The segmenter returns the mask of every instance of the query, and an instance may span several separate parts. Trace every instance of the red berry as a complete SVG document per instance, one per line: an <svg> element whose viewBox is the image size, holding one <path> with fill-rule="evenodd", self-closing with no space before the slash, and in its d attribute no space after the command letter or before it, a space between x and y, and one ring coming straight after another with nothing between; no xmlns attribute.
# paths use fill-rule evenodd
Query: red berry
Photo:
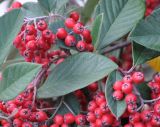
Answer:
<svg viewBox="0 0 160 127"><path fill-rule="evenodd" d="M77 22L79 19L79 13L74 11L75 12L71 12L70 17L71 18L76 21L74 22Z"/></svg>
<svg viewBox="0 0 160 127"><path fill-rule="evenodd" d="M31 113L32 112L28 109L21 109L19 112L20 117L24 119L28 119Z"/></svg>
<svg viewBox="0 0 160 127"><path fill-rule="evenodd" d="M74 36L70 35L68 35L65 39L65 45L69 47L77 45L76 44L76 40Z"/></svg>
<svg viewBox="0 0 160 127"><path fill-rule="evenodd" d="M131 93L129 94L125 97L125 102L129 105L131 105L136 104L137 98L138 97L134 94Z"/></svg>
<svg viewBox="0 0 160 127"><path fill-rule="evenodd" d="M130 83L132 83L132 79L133 80L131 75L125 75L123 78L123 82Z"/></svg>
<svg viewBox="0 0 160 127"><path fill-rule="evenodd" d="M57 30L57 34L56 34L59 39L65 39L68 33L67 32L64 28L60 28Z"/></svg>
<svg viewBox="0 0 160 127"><path fill-rule="evenodd" d="M139 84L144 82L144 74L141 72L134 72L132 76L133 81L135 84Z"/></svg>
<svg viewBox="0 0 160 127"><path fill-rule="evenodd" d="M113 89L116 90L122 90L122 86L123 82L120 80L116 81L113 85Z"/></svg>
<svg viewBox="0 0 160 127"><path fill-rule="evenodd" d="M88 86L87 85L88 90L92 92L96 92L98 89L98 84L99 83L95 82L93 83Z"/></svg>
<svg viewBox="0 0 160 127"><path fill-rule="evenodd" d="M48 29L47 29L43 31L42 32L42 37L47 40L51 39L52 37L52 31Z"/></svg>
<svg viewBox="0 0 160 127"><path fill-rule="evenodd" d="M86 117L84 115L80 114L75 117L75 121L77 125L84 126L86 123Z"/></svg>
<svg viewBox="0 0 160 127"><path fill-rule="evenodd" d="M21 127L33 127L32 124L31 124L28 122L24 122Z"/></svg>
<svg viewBox="0 0 160 127"><path fill-rule="evenodd" d="M14 8L21 8L22 6L23 5L19 2L17 1L13 3L12 3L11 7Z"/></svg>
<svg viewBox="0 0 160 127"><path fill-rule="evenodd" d="M64 119L62 115L58 114L54 117L53 122L54 120L54 124L55 123L58 125L62 125L64 121Z"/></svg>
<svg viewBox="0 0 160 127"><path fill-rule="evenodd" d="M13 126L16 127L21 127L23 122L21 119L14 119L13 122Z"/></svg>
<svg viewBox="0 0 160 127"><path fill-rule="evenodd" d="M127 109L129 113L133 113L137 112L137 105L135 104L131 105L129 105L128 104Z"/></svg>
<svg viewBox="0 0 160 127"><path fill-rule="evenodd" d="M44 121L48 119L48 117L46 113L42 111L38 111L40 112L36 112L36 119L39 123L40 122Z"/></svg>
<svg viewBox="0 0 160 127"><path fill-rule="evenodd" d="M102 124L105 126L112 125L114 121L114 117L110 114L105 114L104 116L103 114L102 120Z"/></svg>
<svg viewBox="0 0 160 127"><path fill-rule="evenodd" d="M26 27L26 31L25 31L27 35L31 35L35 34L36 31L33 25L27 25Z"/></svg>
<svg viewBox="0 0 160 127"><path fill-rule="evenodd" d="M72 29L74 26L76 22L71 18L67 18L65 21L65 26L70 29Z"/></svg>
<svg viewBox="0 0 160 127"><path fill-rule="evenodd" d="M37 24L37 28L41 31L42 31L46 29L47 29L48 25L47 24L44 20L39 20Z"/></svg>
<svg viewBox="0 0 160 127"><path fill-rule="evenodd" d="M84 26L82 24L78 23L76 24L75 24L73 28L73 32L77 34L81 34L84 30Z"/></svg>
<svg viewBox="0 0 160 127"><path fill-rule="evenodd" d="M114 99L118 101L123 99L124 96L122 91L118 90L114 91L112 96L113 96Z"/></svg>
<svg viewBox="0 0 160 127"><path fill-rule="evenodd" d="M132 92L133 88L132 84L130 83L123 83L122 86L122 91L126 94L128 94Z"/></svg>
<svg viewBox="0 0 160 127"><path fill-rule="evenodd" d="M136 112L136 113L130 115L129 118L129 122L133 124L140 121L141 119L140 113Z"/></svg>
<svg viewBox="0 0 160 127"><path fill-rule="evenodd" d="M87 117L87 121L92 123L96 121L96 117L94 113L90 112L88 112Z"/></svg>
<svg viewBox="0 0 160 127"><path fill-rule="evenodd" d="M150 110L143 110L141 113L141 119L145 122L149 122L151 120L152 116L152 114Z"/></svg>
<svg viewBox="0 0 160 127"><path fill-rule="evenodd" d="M89 30L88 29L84 29L82 33L82 37L83 35L84 39L87 39L91 37L91 34Z"/></svg>
<svg viewBox="0 0 160 127"><path fill-rule="evenodd" d="M68 113L64 115L64 123L69 124L70 124L74 123L75 119L74 115L72 113Z"/></svg>
<svg viewBox="0 0 160 127"><path fill-rule="evenodd" d="M138 122L133 124L134 126L135 127L146 127L142 122Z"/></svg>
<svg viewBox="0 0 160 127"><path fill-rule="evenodd" d="M91 44L86 44L86 50L90 52L93 52L94 50L94 46Z"/></svg>
<svg viewBox="0 0 160 127"><path fill-rule="evenodd" d="M96 108L94 111L96 118L101 118L103 114L103 112L100 108Z"/></svg>
<svg viewBox="0 0 160 127"><path fill-rule="evenodd" d="M79 52L80 50L80 52L85 50L86 48L86 43L83 41L78 41L77 45L76 43L76 48L77 48Z"/></svg>
<svg viewBox="0 0 160 127"><path fill-rule="evenodd" d="M88 111L93 112L94 112L94 110L98 107L95 101L90 101L88 105Z"/></svg>
<svg viewBox="0 0 160 127"><path fill-rule="evenodd" d="M160 74L159 73L155 75L154 78L155 82L160 83Z"/></svg>
<svg viewBox="0 0 160 127"><path fill-rule="evenodd" d="M154 106L154 112L160 115L160 103L156 103Z"/></svg>
<svg viewBox="0 0 160 127"><path fill-rule="evenodd" d="M49 127L59 127L59 125L57 124L53 124Z"/></svg>
<svg viewBox="0 0 160 127"><path fill-rule="evenodd" d="M36 49L36 41L32 40L33 41L29 41L26 45L27 49L32 50L32 51Z"/></svg>

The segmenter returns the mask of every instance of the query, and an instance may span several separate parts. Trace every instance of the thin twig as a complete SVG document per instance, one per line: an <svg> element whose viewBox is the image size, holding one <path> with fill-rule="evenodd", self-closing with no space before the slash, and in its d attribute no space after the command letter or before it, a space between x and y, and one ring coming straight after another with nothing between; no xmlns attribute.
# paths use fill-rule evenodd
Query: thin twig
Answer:
<svg viewBox="0 0 160 127"><path fill-rule="evenodd" d="M50 107L52 108L48 108L36 109L40 111L41 111L54 110L58 107Z"/></svg>
<svg viewBox="0 0 160 127"><path fill-rule="evenodd" d="M160 100L160 97L158 97L158 98L150 100L143 100L145 104L146 103L152 103L156 101Z"/></svg>
<svg viewBox="0 0 160 127"><path fill-rule="evenodd" d="M76 115L72 109L70 107L64 100L63 103L73 115Z"/></svg>
<svg viewBox="0 0 160 127"><path fill-rule="evenodd" d="M119 43L111 47L103 49L101 52L103 54L111 52L120 48L125 47L131 44L131 42L126 41L122 43Z"/></svg>

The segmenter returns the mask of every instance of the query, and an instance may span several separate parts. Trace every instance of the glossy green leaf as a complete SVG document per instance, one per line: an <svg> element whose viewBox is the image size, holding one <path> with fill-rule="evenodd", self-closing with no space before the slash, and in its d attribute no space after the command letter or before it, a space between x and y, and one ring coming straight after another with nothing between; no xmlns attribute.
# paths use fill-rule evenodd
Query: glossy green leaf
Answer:
<svg viewBox="0 0 160 127"><path fill-rule="evenodd" d="M30 18L34 18L35 17L47 15L47 11L46 13L45 11L38 3L34 2L28 2L24 4L23 5L22 10L24 13L26 17Z"/></svg>
<svg viewBox="0 0 160 127"><path fill-rule="evenodd" d="M151 98L150 94L151 96L151 90L148 86L146 82L145 83L137 85L136 86L136 87L140 93L142 98L146 100L150 100Z"/></svg>
<svg viewBox="0 0 160 127"><path fill-rule="evenodd" d="M74 94L69 94L65 96L64 99L65 103L69 106L76 115L80 112L80 104L76 97L75 98ZM63 115L69 112L70 112L70 111L66 105L64 104L62 104L62 105L58 111L57 114L63 114Z"/></svg>
<svg viewBox="0 0 160 127"><path fill-rule="evenodd" d="M101 79L117 68L117 65L104 56L91 53L79 53L69 57L62 63L55 67L51 72L51 73L46 81L42 87L38 90L38 94L37 94L39 98L49 98L55 96L61 96L82 88L86 87L89 84Z"/></svg>
<svg viewBox="0 0 160 127"><path fill-rule="evenodd" d="M95 12L96 16L98 14L104 13L103 27L102 25L102 27L100 44L98 45L98 49L104 48L105 47L114 41L118 40L120 38L129 32L137 23L143 16L145 11L145 2L142 0L100 0L100 1L96 8Z"/></svg>
<svg viewBox="0 0 160 127"><path fill-rule="evenodd" d="M16 36L20 30L21 26L22 26L24 17L22 11L18 9L16 10L14 10L8 13L7 13L1 17L0 18L0 66L3 63L5 58L6 58L10 51L12 44L13 41Z"/></svg>
<svg viewBox="0 0 160 127"><path fill-rule="evenodd" d="M160 51L160 22L159 24L160 20L160 9L155 10L149 17L148 16L145 20L141 20L137 25L135 28L131 33L129 37L130 40L134 41L139 44L149 49L156 50L156 51Z"/></svg>
<svg viewBox="0 0 160 127"><path fill-rule="evenodd" d="M56 13L60 11L62 11L60 10L66 8L66 3L67 5L68 0L38 0L39 3L46 11L51 12L56 12Z"/></svg>
<svg viewBox="0 0 160 127"><path fill-rule="evenodd" d="M86 23L89 19L90 21L90 18L93 12L95 7L98 3L99 0L87 0L87 2L82 10L81 15L81 20Z"/></svg>
<svg viewBox="0 0 160 127"><path fill-rule="evenodd" d="M142 64L148 61L149 60L150 60L160 55L160 52L149 49L143 46L136 43L133 43L133 54L132 52L133 58L133 63L135 66L141 64Z"/></svg>
<svg viewBox="0 0 160 127"><path fill-rule="evenodd" d="M41 68L41 66L39 64L27 63L24 62L22 63L13 64L7 67L2 73L2 77L3 77L0 83L0 100L10 100L14 98L23 91L32 80L37 73Z"/></svg>
<svg viewBox="0 0 160 127"><path fill-rule="evenodd" d="M124 100L120 101L118 101L114 100L112 96L113 90L112 88L115 81L123 79L122 78L122 77L120 73L116 71L115 71L111 73L108 78L106 83L106 87L105 94L108 104L109 108L114 116L118 119L125 111L126 109L126 104Z"/></svg>
<svg viewBox="0 0 160 127"><path fill-rule="evenodd" d="M93 24L91 33L92 37L92 42L94 46L95 50L97 46L100 42L99 39L100 41L100 33L102 26L103 18L103 14L101 14L97 16L94 21Z"/></svg>

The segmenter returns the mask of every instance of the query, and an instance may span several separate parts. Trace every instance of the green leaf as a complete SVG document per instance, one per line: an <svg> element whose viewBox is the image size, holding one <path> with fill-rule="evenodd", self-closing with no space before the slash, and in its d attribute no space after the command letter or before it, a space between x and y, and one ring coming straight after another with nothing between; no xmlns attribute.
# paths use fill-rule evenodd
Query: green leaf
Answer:
<svg viewBox="0 0 160 127"><path fill-rule="evenodd" d="M0 83L0 100L6 101L4 100L10 100L14 98L24 90L34 77L40 69L41 67L40 65L31 63L26 63L25 62L21 63L13 64L7 67L2 73L2 77L3 77L1 82Z"/></svg>
<svg viewBox="0 0 160 127"><path fill-rule="evenodd" d="M56 12L57 13L65 8L66 8L66 3L67 5L68 0L38 0L39 3L46 11L51 12Z"/></svg>
<svg viewBox="0 0 160 127"><path fill-rule="evenodd" d="M160 51L160 23L159 25L160 19L160 9L158 9L155 11L148 17L144 20L141 20L137 25L133 31L131 33L129 37L130 40L134 41L139 44L149 49L156 50L156 51Z"/></svg>
<svg viewBox="0 0 160 127"><path fill-rule="evenodd" d="M102 28L103 28L101 31L101 38L100 42L102 42L98 45L98 49L104 48L105 47L114 41L118 40L120 38L129 32L143 16L145 11L145 2L142 0L100 0L100 1L96 8L95 13L95 14L99 14L104 13L103 25Z"/></svg>
<svg viewBox="0 0 160 127"><path fill-rule="evenodd" d="M30 18L34 18L35 17L47 15L47 14L43 8L41 8L41 7L38 3L32 2L28 2L24 4L23 5L22 11L24 12L24 13L26 17Z"/></svg>
<svg viewBox="0 0 160 127"><path fill-rule="evenodd" d="M67 103L67 104L72 110L76 115L80 112L80 104L76 97L75 98L74 94L69 94L65 96L64 99L65 103ZM58 111L57 114L63 114L63 115L71 111L67 108L69 107L65 107L67 106L63 104L62 105Z"/></svg>
<svg viewBox="0 0 160 127"><path fill-rule="evenodd" d="M96 48L100 41L99 42L101 27L102 29L103 15L104 14L99 14L94 21L93 24L91 33L92 37L92 42L94 46L95 50Z"/></svg>
<svg viewBox="0 0 160 127"><path fill-rule="evenodd" d="M146 82L145 83L137 85L136 86L136 87L140 93L142 98L146 100L150 100L151 98L150 94L151 96L151 90L148 86Z"/></svg>
<svg viewBox="0 0 160 127"><path fill-rule="evenodd" d="M13 41L16 36L20 30L21 26L22 26L24 17L22 11L18 9L14 10L6 14L1 17L0 18L0 67L1 65L4 61L5 57L6 58L10 51L12 44Z"/></svg>
<svg viewBox="0 0 160 127"><path fill-rule="evenodd" d="M118 101L114 100L112 96L113 90L112 88L115 81L123 79L122 78L122 77L120 73L116 71L115 71L111 73L108 78L106 84L106 88L105 93L109 108L114 116L118 119L125 111L126 109L126 104L124 100L120 101Z"/></svg>
<svg viewBox="0 0 160 127"><path fill-rule="evenodd" d="M101 79L117 68L117 65L104 56L91 53L78 53L69 57L62 63L55 67L51 72L51 73L46 81L42 87L38 90L38 94L37 94L39 98L49 98L55 96L61 96L67 94L76 90L79 89L83 88L92 83L96 81Z"/></svg>
<svg viewBox="0 0 160 127"><path fill-rule="evenodd" d="M160 52L155 51L147 48L143 46L136 43L133 43L133 54L132 52L133 58L133 64L136 66L140 64L142 64L148 61L149 60L150 60L160 55Z"/></svg>
<svg viewBox="0 0 160 127"><path fill-rule="evenodd" d="M97 4L99 0L87 0L87 3L86 3L84 8L83 9L81 13L81 21L85 23L90 19L92 12L93 14L94 9Z"/></svg>

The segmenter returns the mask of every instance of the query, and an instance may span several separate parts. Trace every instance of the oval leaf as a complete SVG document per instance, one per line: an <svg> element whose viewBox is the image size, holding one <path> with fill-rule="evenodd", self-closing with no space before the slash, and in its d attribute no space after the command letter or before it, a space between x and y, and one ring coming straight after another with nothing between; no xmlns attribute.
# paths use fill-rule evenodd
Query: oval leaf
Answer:
<svg viewBox="0 0 160 127"><path fill-rule="evenodd" d="M160 9L157 9L157 10L152 13L154 14L152 14L144 20L140 21L136 27L131 33L129 37L130 40L134 41L139 44L149 49L156 50L156 51L160 51L160 22L159 24L160 20Z"/></svg>
<svg viewBox="0 0 160 127"><path fill-rule="evenodd" d="M100 33L102 26L103 18L103 14L99 14L95 19L93 23L91 34L92 36L92 41L95 49L96 49L98 44L100 41L99 42L100 37Z"/></svg>
<svg viewBox="0 0 160 127"><path fill-rule="evenodd" d="M13 64L9 66L3 71L2 76L3 77L1 82L0 83L0 100L10 100L14 98L24 90L34 77L37 73L40 70L41 66L37 64L27 63L24 62L22 63Z"/></svg>
<svg viewBox="0 0 160 127"><path fill-rule="evenodd" d="M5 14L4 16L0 17L0 65L4 62L5 56L6 58L9 53L12 45L12 43L13 41L16 36L20 30L21 26L22 26L24 17L23 14L21 10L17 9Z"/></svg>
<svg viewBox="0 0 160 127"><path fill-rule="evenodd" d="M38 90L38 94L37 94L39 98L49 98L55 96L59 96L67 94L78 89L80 89L87 86L89 84L101 79L117 68L117 65L111 61L107 58L103 56L91 53L80 53L69 57L62 63L54 68L46 81L42 87Z"/></svg>
<svg viewBox="0 0 160 127"><path fill-rule="evenodd" d="M154 58L160 55L160 52L149 49L143 46L136 43L133 43L133 54L132 52L133 58L133 62L134 66L138 66L137 65L145 63L145 62ZM159 67L159 64L158 65Z"/></svg>
<svg viewBox="0 0 160 127"><path fill-rule="evenodd" d="M113 90L112 88L115 81L123 79L122 78L122 77L120 73L116 71L112 72L109 76L107 80L105 93L109 108L114 116L118 119L125 111L126 109L126 104L124 100L120 101L118 101L114 100L112 96Z"/></svg>
<svg viewBox="0 0 160 127"><path fill-rule="evenodd" d="M98 45L98 49L104 48L105 47L112 42L120 38L129 32L135 25L143 16L145 11L145 5L144 0L100 0L99 4L97 6L95 13L97 14L104 13L104 17L102 29L101 34L101 38L100 42L102 42Z"/></svg>

